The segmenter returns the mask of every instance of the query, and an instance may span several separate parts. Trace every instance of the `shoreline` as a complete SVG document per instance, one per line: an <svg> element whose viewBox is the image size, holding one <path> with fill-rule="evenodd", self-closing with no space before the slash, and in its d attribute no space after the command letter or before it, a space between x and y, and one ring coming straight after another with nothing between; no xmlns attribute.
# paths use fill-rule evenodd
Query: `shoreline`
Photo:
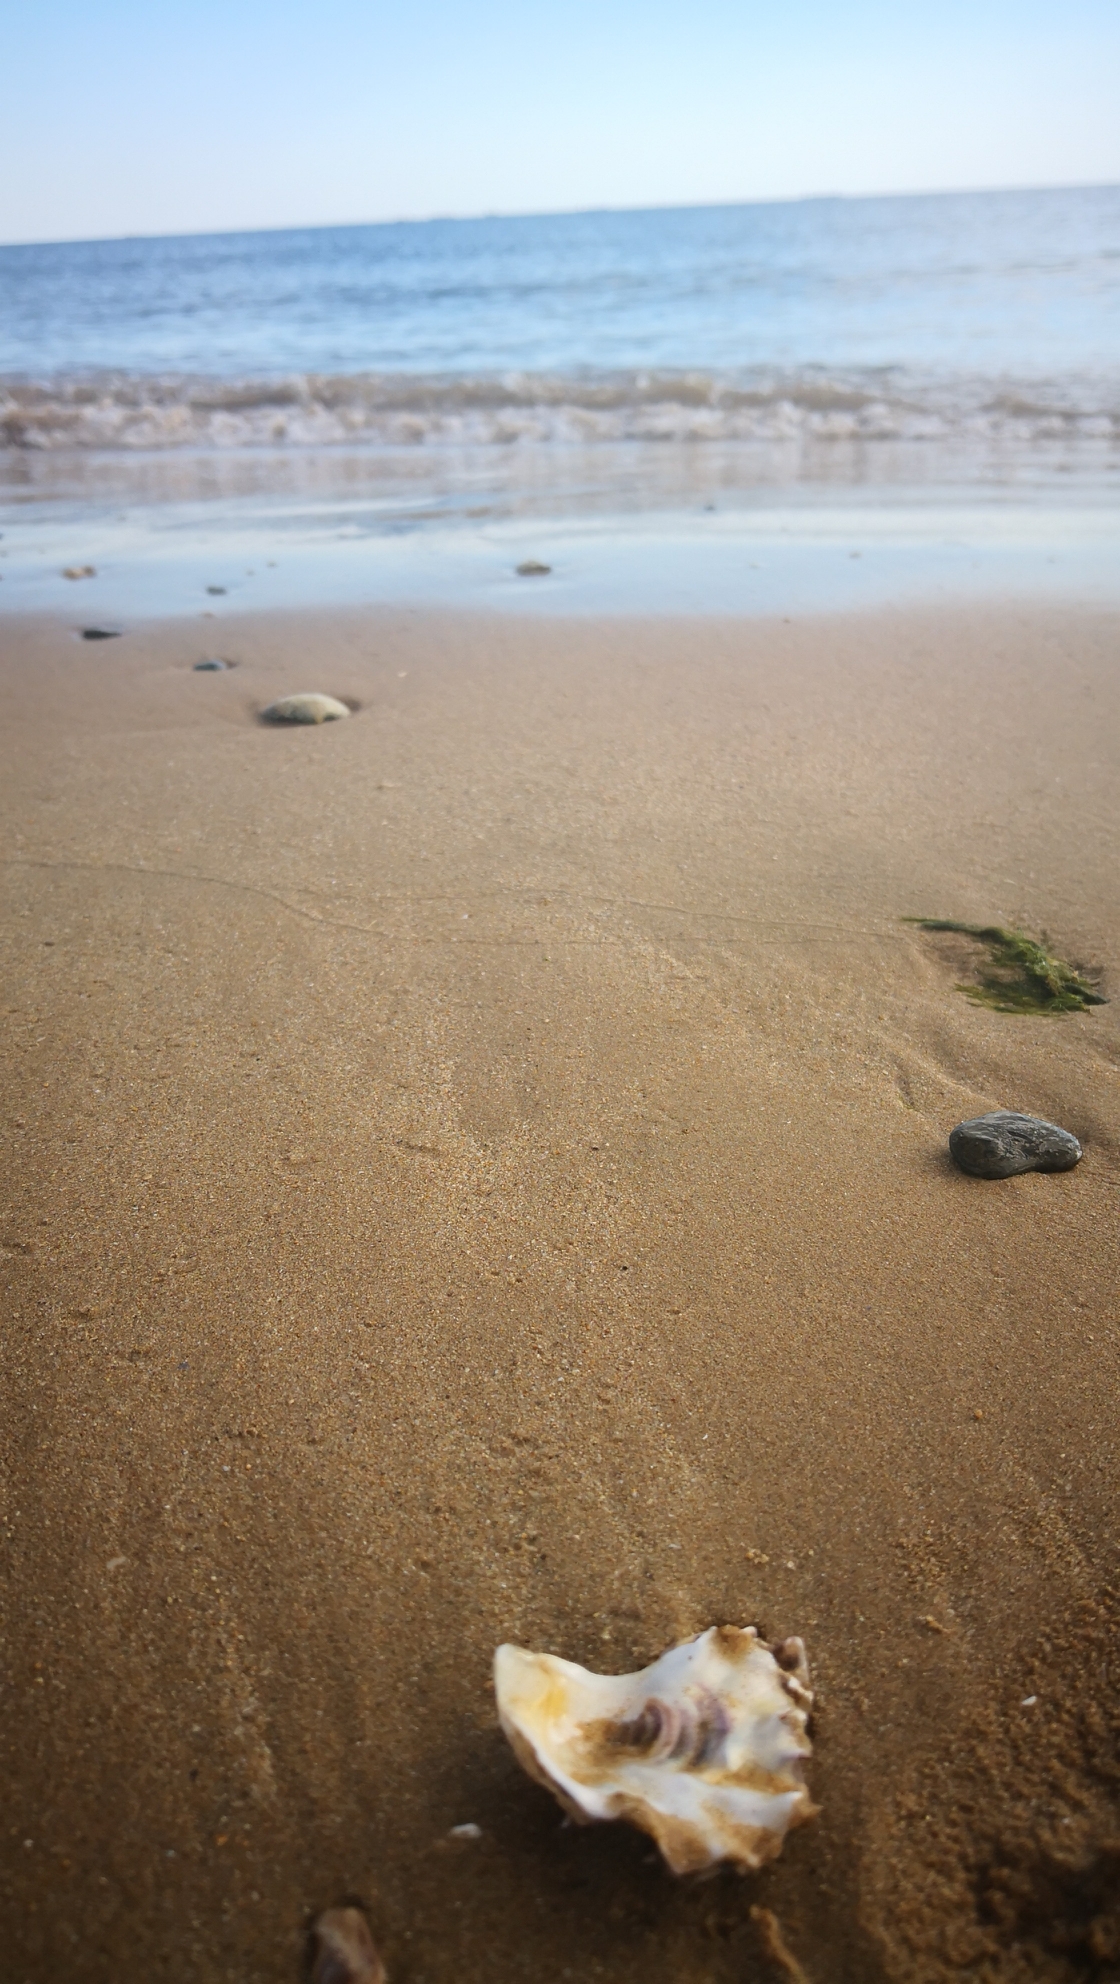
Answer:
<svg viewBox="0 0 1120 1984"><path fill-rule="evenodd" d="M612 488L530 491L507 481L501 490L349 489L337 482L317 493L156 501L140 489L133 504L45 501L11 506L0 546L0 615L44 613L129 626L195 617L235 627L245 615L282 610L456 611L555 618L778 617L953 607L1120 608L1119 514L1112 487L909 486L733 490L669 507L655 487L646 506Z"/></svg>
<svg viewBox="0 0 1120 1984"><path fill-rule="evenodd" d="M3 1933L36 1974L295 1977L307 1916L350 1892L366 1899L393 1978L597 1976L616 1984L716 1984L769 1975L749 1906L771 1907L813 1984L946 1980L973 1962L1011 1980L1019 1944L1050 1984L1079 1974L1053 1937L1110 1924L1116 1718L1098 1671L1115 1653L1120 926L1115 894L1118 612L1019 603L748 618L325 608L140 624L122 640L85 647L55 613L3 619L7 1137L3 1235L11 1415L8 1777ZM567 1831L496 1731L488 1662L507 1638L620 1672L723 1620L804 1637L818 1692L810 1789L822 1812L757 1880L674 1885L624 1827ZM1064 1020L1001 1016L960 996L961 946L902 925L909 914L1022 924L1102 973L1110 1005ZM944 1149L953 1122L1001 1106L1052 1116L1086 1145L1076 1172L982 1184L954 1172ZM256 723L265 702L308 688L359 703L350 721L289 733ZM200 639L236 640L235 669L199 676Z"/></svg>

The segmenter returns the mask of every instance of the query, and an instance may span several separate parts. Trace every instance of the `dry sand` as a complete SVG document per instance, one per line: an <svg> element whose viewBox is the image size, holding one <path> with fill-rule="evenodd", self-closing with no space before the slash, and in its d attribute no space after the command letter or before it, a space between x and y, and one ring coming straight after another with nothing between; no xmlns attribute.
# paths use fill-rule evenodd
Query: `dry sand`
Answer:
<svg viewBox="0 0 1120 1984"><path fill-rule="evenodd" d="M1062 1021L994 1014L954 990L969 953L899 923L907 913L1005 920L1040 929L1119 997L1117 619L1014 609L824 621L563 624L410 613L177 623L86 646L58 622L6 623L2 683L5 948L6 1630L2 1940L11 1984L296 1979L309 1912L352 1894L366 1901L394 1983L741 1984L780 1976L751 1904L768 1907L813 1984L1120 1976L1116 1585L1120 1002ZM618 1670L725 1619L805 1636L819 1689L812 1785L823 1811L763 1877L677 1886L624 1827L575 1830L519 1771L496 1727L488 1665L505 1637ZM958 1118L1005 1105L1056 1117L1086 1142L1078 1171L983 1185L950 1168L945 1137ZM262 704L306 687L359 701L354 720L290 733L258 724ZM190 670L215 641L241 665L224 676Z"/></svg>

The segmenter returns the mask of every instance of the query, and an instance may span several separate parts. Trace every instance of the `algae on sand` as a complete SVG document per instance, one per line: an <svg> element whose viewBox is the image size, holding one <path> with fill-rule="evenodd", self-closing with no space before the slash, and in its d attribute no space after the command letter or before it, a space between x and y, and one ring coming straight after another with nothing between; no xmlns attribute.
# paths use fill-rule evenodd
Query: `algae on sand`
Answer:
<svg viewBox="0 0 1120 1984"><path fill-rule="evenodd" d="M1045 932L1038 942L1021 931L943 919L908 917L901 920L932 932L951 932L967 936L987 947L992 963L980 972L978 983L957 986L969 999L997 1011L1019 1014L1055 1014L1081 1011L1107 1002L1076 969L1049 951Z"/></svg>

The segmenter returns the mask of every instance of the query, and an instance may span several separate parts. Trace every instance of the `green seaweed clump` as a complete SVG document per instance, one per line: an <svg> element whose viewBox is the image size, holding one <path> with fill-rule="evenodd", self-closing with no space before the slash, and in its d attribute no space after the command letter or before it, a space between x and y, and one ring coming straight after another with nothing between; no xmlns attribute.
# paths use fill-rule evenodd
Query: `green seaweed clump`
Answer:
<svg viewBox="0 0 1120 1984"><path fill-rule="evenodd" d="M979 983L960 985L956 988L976 1003L1005 1013L1054 1014L1080 1011L1108 1002L1074 968L1048 950L1045 932L1038 942L1021 931L997 926L979 926L951 920L910 917L901 919L928 931L963 934L988 947L992 963L979 974Z"/></svg>

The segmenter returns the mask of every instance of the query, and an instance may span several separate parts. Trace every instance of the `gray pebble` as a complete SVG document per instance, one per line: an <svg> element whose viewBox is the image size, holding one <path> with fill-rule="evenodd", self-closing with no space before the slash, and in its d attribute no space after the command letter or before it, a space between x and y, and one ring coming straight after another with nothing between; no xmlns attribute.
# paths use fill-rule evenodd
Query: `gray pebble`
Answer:
<svg viewBox="0 0 1120 1984"><path fill-rule="evenodd" d="M310 692L293 694L279 699L260 713L266 722L285 724L315 724L349 717L350 711L344 703L325 694Z"/></svg>
<svg viewBox="0 0 1120 1984"><path fill-rule="evenodd" d="M949 1135L949 1150L960 1170L980 1178L1002 1178L1031 1171L1063 1171L1077 1165L1083 1154L1079 1141L1069 1132L1050 1122L1017 1112L999 1111L958 1124Z"/></svg>
<svg viewBox="0 0 1120 1984"><path fill-rule="evenodd" d="M231 665L220 658L214 657L200 660L193 665L195 672L223 672Z"/></svg>

